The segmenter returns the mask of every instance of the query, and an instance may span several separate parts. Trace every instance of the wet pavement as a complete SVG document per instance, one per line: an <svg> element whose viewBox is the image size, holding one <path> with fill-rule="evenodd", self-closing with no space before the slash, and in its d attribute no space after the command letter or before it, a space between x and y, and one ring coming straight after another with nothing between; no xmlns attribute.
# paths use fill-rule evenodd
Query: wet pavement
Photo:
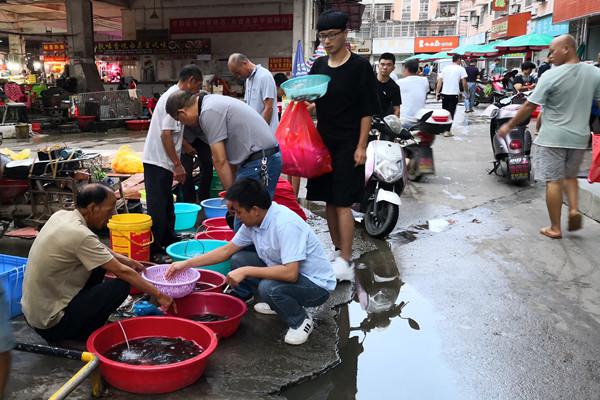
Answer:
<svg viewBox="0 0 600 400"><path fill-rule="evenodd" d="M600 392L600 272L598 268L600 224L585 217L583 230L565 234L563 240L551 240L537 233L547 222L543 185L537 183L524 187L514 186L486 173L491 157L487 120L472 114L464 120L459 106L454 137L438 137L434 145L436 175L410 185L404 193L398 225L387 241L370 240L359 228L356 254L358 258L357 285L342 285L327 305L316 310L318 326L307 345L296 348L282 343L284 326L275 319L249 312L236 336L222 342L201 381L177 393L152 398L187 398L388 399L597 399ZM80 367L80 363L15 352L8 398L25 399L46 397ZM0 243L0 252L19 253L27 246L3 239ZM22 340L40 341L23 323L13 323ZM323 240L327 240L327 225L313 215L310 222ZM97 138L105 141L102 148L115 150L123 139L109 135ZM110 398L149 398L126 394L110 389ZM79 389L72 398L89 398L87 387ZM140 137L124 139L139 149ZM322 214L322 206L313 204L308 207L317 214Z"/></svg>

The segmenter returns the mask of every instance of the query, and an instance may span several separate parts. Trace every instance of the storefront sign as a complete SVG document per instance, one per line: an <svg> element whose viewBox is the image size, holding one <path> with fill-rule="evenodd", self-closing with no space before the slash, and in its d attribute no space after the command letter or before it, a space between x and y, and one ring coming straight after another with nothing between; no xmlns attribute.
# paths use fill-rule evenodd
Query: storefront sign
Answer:
<svg viewBox="0 0 600 400"><path fill-rule="evenodd" d="M66 62L67 58L66 49L66 44L62 42L47 42L42 44L42 54L44 62Z"/></svg>
<svg viewBox="0 0 600 400"><path fill-rule="evenodd" d="M492 40L519 36L527 34L527 24L531 17L531 13L527 12L503 17L495 20L492 22L492 26L490 30L490 37Z"/></svg>
<svg viewBox="0 0 600 400"><path fill-rule="evenodd" d="M293 24L293 14L281 14L279 15L234 16L230 17L196 18L184 18L170 19L170 34L205 33L244 32L275 31L283 31L292 30Z"/></svg>
<svg viewBox="0 0 600 400"><path fill-rule="evenodd" d="M589 17L600 13L600 1L596 0L559 0L554 1L553 16L553 22L555 23L568 21L584 17Z"/></svg>
<svg viewBox="0 0 600 400"><path fill-rule="evenodd" d="M350 43L350 50L355 53L357 54L361 54L366 55L371 54L371 40L355 40L351 42Z"/></svg>
<svg viewBox="0 0 600 400"><path fill-rule="evenodd" d="M415 42L413 38L383 38L379 39L373 39L373 54L382 54L386 52L389 52L393 54L414 54L414 46Z"/></svg>
<svg viewBox="0 0 600 400"><path fill-rule="evenodd" d="M500 12L505 11L507 10L508 6L508 0L493 0L492 5L492 11Z"/></svg>
<svg viewBox="0 0 600 400"><path fill-rule="evenodd" d="M193 40L158 40L136 41L104 41L95 43L95 55L133 55L156 54L210 54L211 48L210 43L210 39L195 39Z"/></svg>
<svg viewBox="0 0 600 400"><path fill-rule="evenodd" d="M287 72L292 71L292 57L270 57L268 63L268 68L270 72Z"/></svg>
<svg viewBox="0 0 600 400"><path fill-rule="evenodd" d="M460 46L466 45L470 45L483 44L486 42L486 32L482 32L478 34L466 37L461 37L460 40Z"/></svg>
<svg viewBox="0 0 600 400"><path fill-rule="evenodd" d="M528 33L546 34L552 36L557 36L569 33L569 23L567 22L555 24L552 23L552 15L548 15L543 17L531 20L529 24L529 28Z"/></svg>
<svg viewBox="0 0 600 400"><path fill-rule="evenodd" d="M453 49L459 46L459 36L439 36L437 37L416 37L414 40L414 53L435 53L439 52Z"/></svg>

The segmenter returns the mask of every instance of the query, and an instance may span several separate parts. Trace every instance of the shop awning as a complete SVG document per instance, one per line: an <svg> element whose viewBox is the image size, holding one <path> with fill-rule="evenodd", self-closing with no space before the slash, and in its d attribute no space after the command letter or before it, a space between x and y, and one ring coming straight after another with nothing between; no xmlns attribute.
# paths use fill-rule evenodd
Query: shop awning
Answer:
<svg viewBox="0 0 600 400"><path fill-rule="evenodd" d="M423 59L423 57L427 57L430 55L428 54L416 54L414 55L409 57L401 61L403 62L415 60L419 60L419 61Z"/></svg>
<svg viewBox="0 0 600 400"><path fill-rule="evenodd" d="M443 51L445 52L440 52L430 55L421 58L421 61L432 61L440 59L448 59L453 57L447 53L449 52Z"/></svg>
<svg viewBox="0 0 600 400"><path fill-rule="evenodd" d="M492 57L500 55L503 51L495 47L502 44L506 41L502 40L493 42L483 45L479 45L462 54L466 56L487 57Z"/></svg>
<svg viewBox="0 0 600 400"><path fill-rule="evenodd" d="M553 36L544 34L532 33L530 34L524 35L512 38L495 45L495 47L499 49L503 52L530 51L538 51L549 47L550 42L554 39Z"/></svg>
<svg viewBox="0 0 600 400"><path fill-rule="evenodd" d="M461 55L461 56L465 54L467 52L475 49L481 45L475 44L469 44L467 45L463 45L451 50L447 51L447 54L452 56L456 54Z"/></svg>

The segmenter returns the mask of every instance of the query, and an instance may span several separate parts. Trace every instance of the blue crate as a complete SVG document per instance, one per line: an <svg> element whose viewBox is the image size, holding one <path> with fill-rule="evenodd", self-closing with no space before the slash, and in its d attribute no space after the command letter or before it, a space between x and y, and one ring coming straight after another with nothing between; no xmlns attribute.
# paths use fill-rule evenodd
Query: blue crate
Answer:
<svg viewBox="0 0 600 400"><path fill-rule="evenodd" d="M0 282L3 286L6 297L6 301L8 302L11 319L22 314L21 305L22 289L24 273L27 260L26 258L19 257L0 254Z"/></svg>

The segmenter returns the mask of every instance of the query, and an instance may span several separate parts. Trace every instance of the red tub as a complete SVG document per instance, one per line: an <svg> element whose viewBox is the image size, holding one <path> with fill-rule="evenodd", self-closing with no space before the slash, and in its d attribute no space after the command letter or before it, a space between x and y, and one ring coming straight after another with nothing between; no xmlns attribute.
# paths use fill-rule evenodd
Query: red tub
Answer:
<svg viewBox="0 0 600 400"><path fill-rule="evenodd" d="M224 217L216 217L214 218L210 218L206 219L202 222L202 226L204 226L207 230L222 229L229 230L231 229L227 223L226 218Z"/></svg>
<svg viewBox="0 0 600 400"><path fill-rule="evenodd" d="M194 383L203 373L209 358L216 349L218 342L216 334L210 329L203 325L189 320L167 316L159 317L135 317L121 322L129 340L150 337L166 337L181 338L194 341L203 348L204 352L193 358L173 364L150 366L131 365L112 361L102 355L113 347L124 342L123 334L118 323L111 323L95 331L87 340L87 347L88 351L96 354L100 360L100 371L104 379L115 388L131 393L150 394L156 394L173 392Z"/></svg>
<svg viewBox="0 0 600 400"><path fill-rule="evenodd" d="M96 116L92 116L82 115L76 117L79 126L81 130L85 130L89 127L90 123L96 120Z"/></svg>
<svg viewBox="0 0 600 400"><path fill-rule="evenodd" d="M146 130L149 128L150 124L150 120L128 120L127 119L126 124L127 129L132 130Z"/></svg>
<svg viewBox="0 0 600 400"><path fill-rule="evenodd" d="M186 318L196 315L207 313L222 315L227 315L229 318L223 321L197 323L207 326L215 332L219 338L225 338L234 334L239 327L242 318L247 311L247 306L242 300L226 294L201 292L195 292L185 297L175 300L177 308L176 314L173 308L169 309L170 314L176 316Z"/></svg>
<svg viewBox="0 0 600 400"><path fill-rule="evenodd" d="M206 231L200 232L196 234L195 238L200 240L205 239L220 240L227 241L231 241L235 235L233 231L229 229L211 229Z"/></svg>
<svg viewBox="0 0 600 400"><path fill-rule="evenodd" d="M205 269L199 269L200 273L200 277L196 284L196 288L195 291L204 293L207 292L222 293L226 285L227 278L225 276L218 272ZM203 283L207 283L215 286L214 287L202 289L198 286Z"/></svg>

